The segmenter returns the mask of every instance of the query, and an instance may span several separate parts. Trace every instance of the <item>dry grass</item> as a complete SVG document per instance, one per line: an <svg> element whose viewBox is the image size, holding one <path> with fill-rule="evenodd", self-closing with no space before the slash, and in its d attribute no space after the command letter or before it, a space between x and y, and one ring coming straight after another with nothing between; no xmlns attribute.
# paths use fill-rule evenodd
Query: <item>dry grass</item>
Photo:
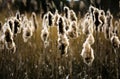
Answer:
<svg viewBox="0 0 120 79"><path fill-rule="evenodd" d="M60 57L60 52L57 47L57 29L54 27L51 28L50 33L50 39L49 37L50 45L46 48L45 49L42 41L40 37L41 32L41 28L42 22L38 15L37 20L38 18L39 23L39 27L30 40L26 43L23 42L22 35L20 34L15 38L15 42L17 47L17 50L15 54L5 49L4 50L0 50L0 79L64 79L67 77L66 76L70 75L70 79L84 79L82 78L88 79L92 78L93 79L117 79L116 70L118 68L120 74L120 68L116 66L120 66L119 65L120 56L119 53L120 49L117 50L118 56L119 54L118 59L117 63L115 63L115 54L111 45L110 41L106 40L105 39L103 34L102 33L97 35L97 37L95 33L94 35L95 39L95 44L93 45L92 46L94 50L95 54L95 59L92 65L93 66L88 67L87 65L83 63L82 56L81 58L80 54L82 50L82 45L84 42L86 38L86 36L82 34L77 38L75 39L71 39L70 42L70 46L68 54L68 57ZM6 12L2 12L1 14L0 12L0 21L1 19L4 23L4 17L5 19L4 13L6 16ZM98 78L98 77L102 77L103 78Z"/></svg>

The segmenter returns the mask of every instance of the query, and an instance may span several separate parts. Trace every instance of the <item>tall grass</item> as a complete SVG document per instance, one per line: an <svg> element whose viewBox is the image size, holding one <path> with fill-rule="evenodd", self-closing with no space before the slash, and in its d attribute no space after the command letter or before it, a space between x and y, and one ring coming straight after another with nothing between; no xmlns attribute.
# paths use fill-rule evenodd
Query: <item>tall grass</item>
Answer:
<svg viewBox="0 0 120 79"><path fill-rule="evenodd" d="M61 59L60 52L57 47L57 31L56 27L51 27L50 34L50 39L49 37L50 45L46 48L44 48L44 44L41 39L40 34L41 36L42 21L40 18L39 14L37 17L39 24L39 26L36 32L30 40L26 43L23 42L22 35L20 34L15 38L15 42L17 47L16 52L15 54L14 54L6 49L2 50L0 50L0 79L66 79L67 76L70 76L69 79L84 79L82 78L89 79L117 79L116 71L116 67L118 67L118 72L120 73L120 69L119 65L120 55L119 56L120 47L117 51L118 55L117 53L118 64L116 64L115 56L116 58L116 56L113 50L112 51L112 46L110 42L111 41L106 40L104 37L103 33L98 33L96 37L96 34L94 34L95 40L97 40L92 46L93 50L94 48L95 55L95 59L93 63L90 67L85 64L84 63L80 54L82 50L82 46L85 40L86 40L86 36L85 35L81 33L81 34L78 38L69 40L70 44L70 46L68 50L68 55L67 57L63 56ZM5 18L4 13L3 11L1 14L0 12L0 20L4 21ZM118 74L119 77L120 75L120 74Z"/></svg>

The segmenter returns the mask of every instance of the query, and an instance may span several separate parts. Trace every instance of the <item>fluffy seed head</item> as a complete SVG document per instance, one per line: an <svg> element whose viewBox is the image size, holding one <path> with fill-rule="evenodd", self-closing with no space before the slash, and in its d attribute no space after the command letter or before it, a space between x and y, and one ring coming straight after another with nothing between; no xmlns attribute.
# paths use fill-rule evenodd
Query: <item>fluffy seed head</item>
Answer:
<svg viewBox="0 0 120 79"><path fill-rule="evenodd" d="M67 32L68 37L73 38L78 37L78 33L77 22L75 21L73 21L71 22L69 27L70 27L68 31Z"/></svg>
<svg viewBox="0 0 120 79"><path fill-rule="evenodd" d="M64 18L62 17L60 17L57 23L58 24L57 28L58 30L58 34L62 34L66 33L65 26Z"/></svg>
<svg viewBox="0 0 120 79"><path fill-rule="evenodd" d="M31 19L33 23L35 29L37 29L38 28L38 24L36 14L35 12L32 12Z"/></svg>
<svg viewBox="0 0 120 79"><path fill-rule="evenodd" d="M46 48L49 44L49 40L48 42L49 37L49 33L47 28L43 28L45 29L42 29L41 34L41 38L44 43L44 47Z"/></svg>
<svg viewBox="0 0 120 79"><path fill-rule="evenodd" d="M85 42L87 42L91 45L93 45L95 41L94 36L93 38L93 34L89 34Z"/></svg>
<svg viewBox="0 0 120 79"><path fill-rule="evenodd" d="M69 10L69 9L66 5L64 8L64 17L68 19L70 15Z"/></svg>
<svg viewBox="0 0 120 79"><path fill-rule="evenodd" d="M89 43L84 43L84 46L82 50L81 55L85 64L87 64L89 67L91 65L94 59L94 52Z"/></svg>
<svg viewBox="0 0 120 79"><path fill-rule="evenodd" d="M69 19L72 21L77 21L77 18L75 12L72 10L70 10L70 15Z"/></svg>
<svg viewBox="0 0 120 79"><path fill-rule="evenodd" d="M114 34L111 38L111 41L112 45L115 49L120 47L120 42L119 38L115 35Z"/></svg>
<svg viewBox="0 0 120 79"><path fill-rule="evenodd" d="M23 34L22 35L24 42L27 42L29 38L30 39L31 38L33 34L33 30L30 25L29 20L26 24L25 22L25 25L23 29Z"/></svg>
<svg viewBox="0 0 120 79"><path fill-rule="evenodd" d="M58 47L61 52L61 55L66 54L67 54L69 45L69 40L68 40L66 35L64 34L65 35L60 35L58 38Z"/></svg>
<svg viewBox="0 0 120 79"><path fill-rule="evenodd" d="M50 11L47 13L48 19L48 25L51 26L53 25L53 18L54 18L52 13Z"/></svg>

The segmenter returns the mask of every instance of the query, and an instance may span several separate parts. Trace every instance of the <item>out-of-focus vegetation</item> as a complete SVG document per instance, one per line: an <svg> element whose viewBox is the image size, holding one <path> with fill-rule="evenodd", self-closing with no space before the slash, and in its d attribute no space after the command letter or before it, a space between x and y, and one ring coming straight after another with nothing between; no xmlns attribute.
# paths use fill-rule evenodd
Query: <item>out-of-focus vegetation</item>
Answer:
<svg viewBox="0 0 120 79"><path fill-rule="evenodd" d="M120 4L119 0L74 0L76 1L72 0L0 0L0 11L6 9L4 8L8 8L10 11L11 9L14 10L12 9L16 10L16 9L23 13L27 11L27 12L31 12L34 11L38 13L43 13L43 14L47 12L48 11L52 11L54 14L56 8L57 9L60 11L58 12L62 12L64 6L68 6L71 8L78 14L79 14L79 11L82 16L87 12L89 6L92 5L100 9L106 10L104 11L110 10L113 15L117 18L118 17L120 17Z"/></svg>

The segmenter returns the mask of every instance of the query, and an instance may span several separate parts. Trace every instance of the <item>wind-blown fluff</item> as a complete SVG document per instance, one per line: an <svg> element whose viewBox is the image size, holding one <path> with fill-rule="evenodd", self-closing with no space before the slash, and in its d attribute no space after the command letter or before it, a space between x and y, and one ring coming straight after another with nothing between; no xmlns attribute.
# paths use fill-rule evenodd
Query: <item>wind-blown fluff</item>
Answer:
<svg viewBox="0 0 120 79"><path fill-rule="evenodd" d="M76 21L77 23L77 18L75 12L72 10L70 10L70 14L69 19L72 21Z"/></svg>
<svg viewBox="0 0 120 79"><path fill-rule="evenodd" d="M85 64L87 64L89 67L91 65L94 59L94 52L89 43L87 41L86 44L85 42L82 50L81 55Z"/></svg>
<svg viewBox="0 0 120 79"><path fill-rule="evenodd" d="M62 34L66 33L65 26L65 22L63 17L60 17L57 23L58 24L57 28L58 32L58 36L59 34L64 35Z"/></svg>
<svg viewBox="0 0 120 79"><path fill-rule="evenodd" d="M56 10L54 15L53 16L53 26L58 26L57 22L58 22L60 15L58 14L58 10Z"/></svg>
<svg viewBox="0 0 120 79"><path fill-rule="evenodd" d="M58 47L61 52L61 55L66 54L68 53L69 41L66 35L66 34L62 35L59 35L58 40Z"/></svg>
<svg viewBox="0 0 120 79"><path fill-rule="evenodd" d="M70 15L70 10L66 5L64 8L64 17L67 19L69 19Z"/></svg>
<svg viewBox="0 0 120 79"><path fill-rule="evenodd" d="M94 36L93 38L93 34L89 34L85 42L87 42L91 45L93 45L95 41Z"/></svg>
<svg viewBox="0 0 120 79"><path fill-rule="evenodd" d="M41 38L44 43L44 47L46 48L49 44L49 32L47 28L43 28L45 29L42 29L41 34Z"/></svg>
<svg viewBox="0 0 120 79"><path fill-rule="evenodd" d="M25 23L23 29L23 34L22 35L24 42L27 42L29 38L30 39L32 37L33 33L33 29L31 25L30 26L30 21L29 21Z"/></svg>
<svg viewBox="0 0 120 79"><path fill-rule="evenodd" d="M97 9L96 10L95 9L93 13L94 19L95 29L97 32L100 27L102 23L101 24L100 18L100 14L98 9Z"/></svg>
<svg viewBox="0 0 120 79"><path fill-rule="evenodd" d="M114 49L115 47L115 49L120 47L120 41L118 37L119 36L113 35L110 40L111 40L111 42Z"/></svg>
<svg viewBox="0 0 120 79"><path fill-rule="evenodd" d="M94 29L93 28L94 24L91 14L87 14L84 19L82 25L82 31L84 34L88 34L92 33L93 35L93 31Z"/></svg>
<svg viewBox="0 0 120 79"><path fill-rule="evenodd" d="M112 21L113 23L113 17L109 10L108 9L106 16L106 22L105 26L104 33L106 39L110 39L111 35L112 36L113 25Z"/></svg>
<svg viewBox="0 0 120 79"><path fill-rule="evenodd" d="M99 18L101 22L100 21L101 24L99 28L98 27L99 32L103 32L105 27L106 22L106 18L105 13L103 10L100 10L99 14L100 12L100 14Z"/></svg>
<svg viewBox="0 0 120 79"><path fill-rule="evenodd" d="M71 22L69 27L70 27L67 32L68 37L70 38L74 38L78 37L78 33L77 22L75 21L73 21Z"/></svg>
<svg viewBox="0 0 120 79"><path fill-rule="evenodd" d="M33 23L33 25L35 29L35 31L38 27L38 23L37 19L36 14L35 12L32 12L31 19Z"/></svg>

